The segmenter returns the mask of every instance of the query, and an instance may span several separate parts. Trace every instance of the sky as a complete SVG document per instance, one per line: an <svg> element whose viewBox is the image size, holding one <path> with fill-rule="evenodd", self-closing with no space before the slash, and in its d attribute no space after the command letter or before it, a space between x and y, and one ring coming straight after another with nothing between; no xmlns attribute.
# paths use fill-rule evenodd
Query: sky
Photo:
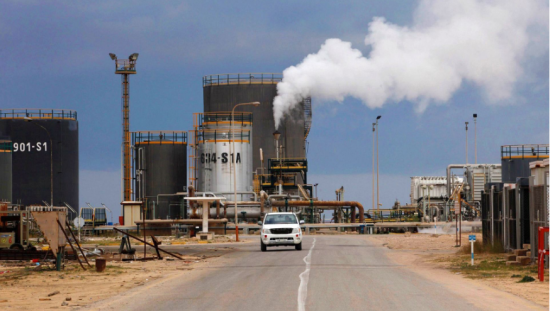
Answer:
<svg viewBox="0 0 550 311"><path fill-rule="evenodd" d="M161 1L106 1L80 2L19 0L0 2L0 108L48 108L73 109L78 112L80 143L80 205L106 203L118 215L120 198L121 86L108 52L122 57L138 51L137 74L131 77L131 130L188 130L192 128L192 113L202 111L202 77L210 73L283 72L287 67L299 64L308 54L316 53L328 38L337 38L349 42L367 56L370 50L364 41L374 17L383 17L389 23L408 28L413 24L419 1L346 1L332 2L310 1ZM468 154L470 163L474 158L473 112L478 114L477 131L478 163L500 163L500 146L511 144L549 143L549 74L548 30L536 37L541 48L521 60L522 74L513 87L511 99L495 102L488 99L478 85L466 80L448 100L431 105L420 113L409 100L394 101L375 109L364 106L359 99L347 97L340 101L313 98L313 125L308 139L309 181L319 184L319 198L333 200L337 188L345 186L345 199L361 201L365 206L371 203L372 145L371 124L379 114L380 194L382 207L390 207L397 198L403 203L410 201L410 177L444 175L447 164L466 162L464 121L470 122Z"/></svg>

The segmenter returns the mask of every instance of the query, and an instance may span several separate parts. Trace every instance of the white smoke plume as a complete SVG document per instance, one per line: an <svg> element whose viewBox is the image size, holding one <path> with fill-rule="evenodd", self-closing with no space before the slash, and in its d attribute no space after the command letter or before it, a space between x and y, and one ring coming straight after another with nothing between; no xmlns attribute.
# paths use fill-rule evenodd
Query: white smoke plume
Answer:
<svg viewBox="0 0 550 311"><path fill-rule="evenodd" d="M398 102L406 100L415 103L416 111L423 112L429 104L448 101L464 81L472 82L483 90L489 102L497 102L508 99L513 95L514 85L523 73L522 66L528 46L548 50L548 2L540 0L421 0L414 13L414 21L409 28L388 23L384 18L374 18L364 41L371 50L366 58L361 51L352 48L351 42L328 38L317 53L308 55L299 65L290 67L283 71L283 81L278 84L278 94L274 102L274 116L277 129L285 114L304 98L311 96L318 100L330 100L343 101L346 96L355 97L371 108L381 107L388 101ZM537 46L537 40L546 43Z"/></svg>

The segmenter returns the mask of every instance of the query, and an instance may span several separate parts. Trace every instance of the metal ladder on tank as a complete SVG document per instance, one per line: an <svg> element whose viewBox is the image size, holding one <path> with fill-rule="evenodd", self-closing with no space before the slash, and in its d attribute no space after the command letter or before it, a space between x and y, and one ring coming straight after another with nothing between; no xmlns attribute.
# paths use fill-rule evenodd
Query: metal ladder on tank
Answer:
<svg viewBox="0 0 550 311"><path fill-rule="evenodd" d="M311 97L310 97L303 99L304 107L304 140L306 140L310 131L312 124L312 108Z"/></svg>

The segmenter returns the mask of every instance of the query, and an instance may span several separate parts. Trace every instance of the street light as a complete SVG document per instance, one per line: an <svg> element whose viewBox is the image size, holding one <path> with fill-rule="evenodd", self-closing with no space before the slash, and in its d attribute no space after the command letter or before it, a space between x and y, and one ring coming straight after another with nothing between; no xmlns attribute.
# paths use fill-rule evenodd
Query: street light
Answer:
<svg viewBox="0 0 550 311"><path fill-rule="evenodd" d="M372 132L373 136L372 145L372 209L374 213L375 211L375 185L375 131L376 123L372 123Z"/></svg>
<svg viewBox="0 0 550 311"><path fill-rule="evenodd" d="M248 103L241 103L234 106L232 110L232 120L230 128L230 132L232 145L232 151L229 152L232 154L233 175L234 193L234 205L235 221L235 225L236 241L239 242L238 233L238 225L237 202L237 192L236 177L237 173L236 168L236 158L234 142L234 129L233 131L234 123L234 112L236 107L246 105L251 105L256 107L260 105L260 102L250 102ZM137 60L137 52L136 55Z"/></svg>
<svg viewBox="0 0 550 311"><path fill-rule="evenodd" d="M468 126L469 122L465 122L466 139L466 143L465 147L466 151L466 164L468 164Z"/></svg>
<svg viewBox="0 0 550 311"><path fill-rule="evenodd" d="M379 198L379 158L378 139L378 131L379 133L378 126L378 121L381 117L381 115L378 115L376 119L376 148L377 156L376 154L377 164L377 182L376 180L377 186L377 205L378 211L380 214L379 205L380 207Z"/></svg>
<svg viewBox="0 0 550 311"><path fill-rule="evenodd" d="M278 142L281 134L280 133L279 131L275 131L273 134L276 144L276 156L278 161L280 160L279 155L279 146ZM282 181L280 175L278 180L279 184L279 189L278 194L281 195L282 195ZM279 167L281 166L279 161Z"/></svg>
<svg viewBox="0 0 550 311"><path fill-rule="evenodd" d="M473 114L474 122L474 137L475 155L475 164L477 164L477 113L475 113Z"/></svg>
<svg viewBox="0 0 550 311"><path fill-rule="evenodd" d="M50 184L51 199L50 203L53 208L53 202L53 144L51 136L49 131L43 126L37 123L33 122L32 123L33 119L29 117L24 117L24 120L38 126L44 130L47 134L50 141L50 173L51 177Z"/></svg>

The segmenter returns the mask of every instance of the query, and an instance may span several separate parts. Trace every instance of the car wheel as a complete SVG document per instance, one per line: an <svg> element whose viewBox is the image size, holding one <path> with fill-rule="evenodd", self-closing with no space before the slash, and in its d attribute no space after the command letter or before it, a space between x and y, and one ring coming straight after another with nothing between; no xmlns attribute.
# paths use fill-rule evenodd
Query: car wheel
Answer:
<svg viewBox="0 0 550 311"><path fill-rule="evenodd" d="M302 250L302 244L300 241L300 243L295 245L295 249L299 251Z"/></svg>
<svg viewBox="0 0 550 311"><path fill-rule="evenodd" d="M264 241L261 241L261 251L264 252L267 250L267 246L262 242Z"/></svg>

